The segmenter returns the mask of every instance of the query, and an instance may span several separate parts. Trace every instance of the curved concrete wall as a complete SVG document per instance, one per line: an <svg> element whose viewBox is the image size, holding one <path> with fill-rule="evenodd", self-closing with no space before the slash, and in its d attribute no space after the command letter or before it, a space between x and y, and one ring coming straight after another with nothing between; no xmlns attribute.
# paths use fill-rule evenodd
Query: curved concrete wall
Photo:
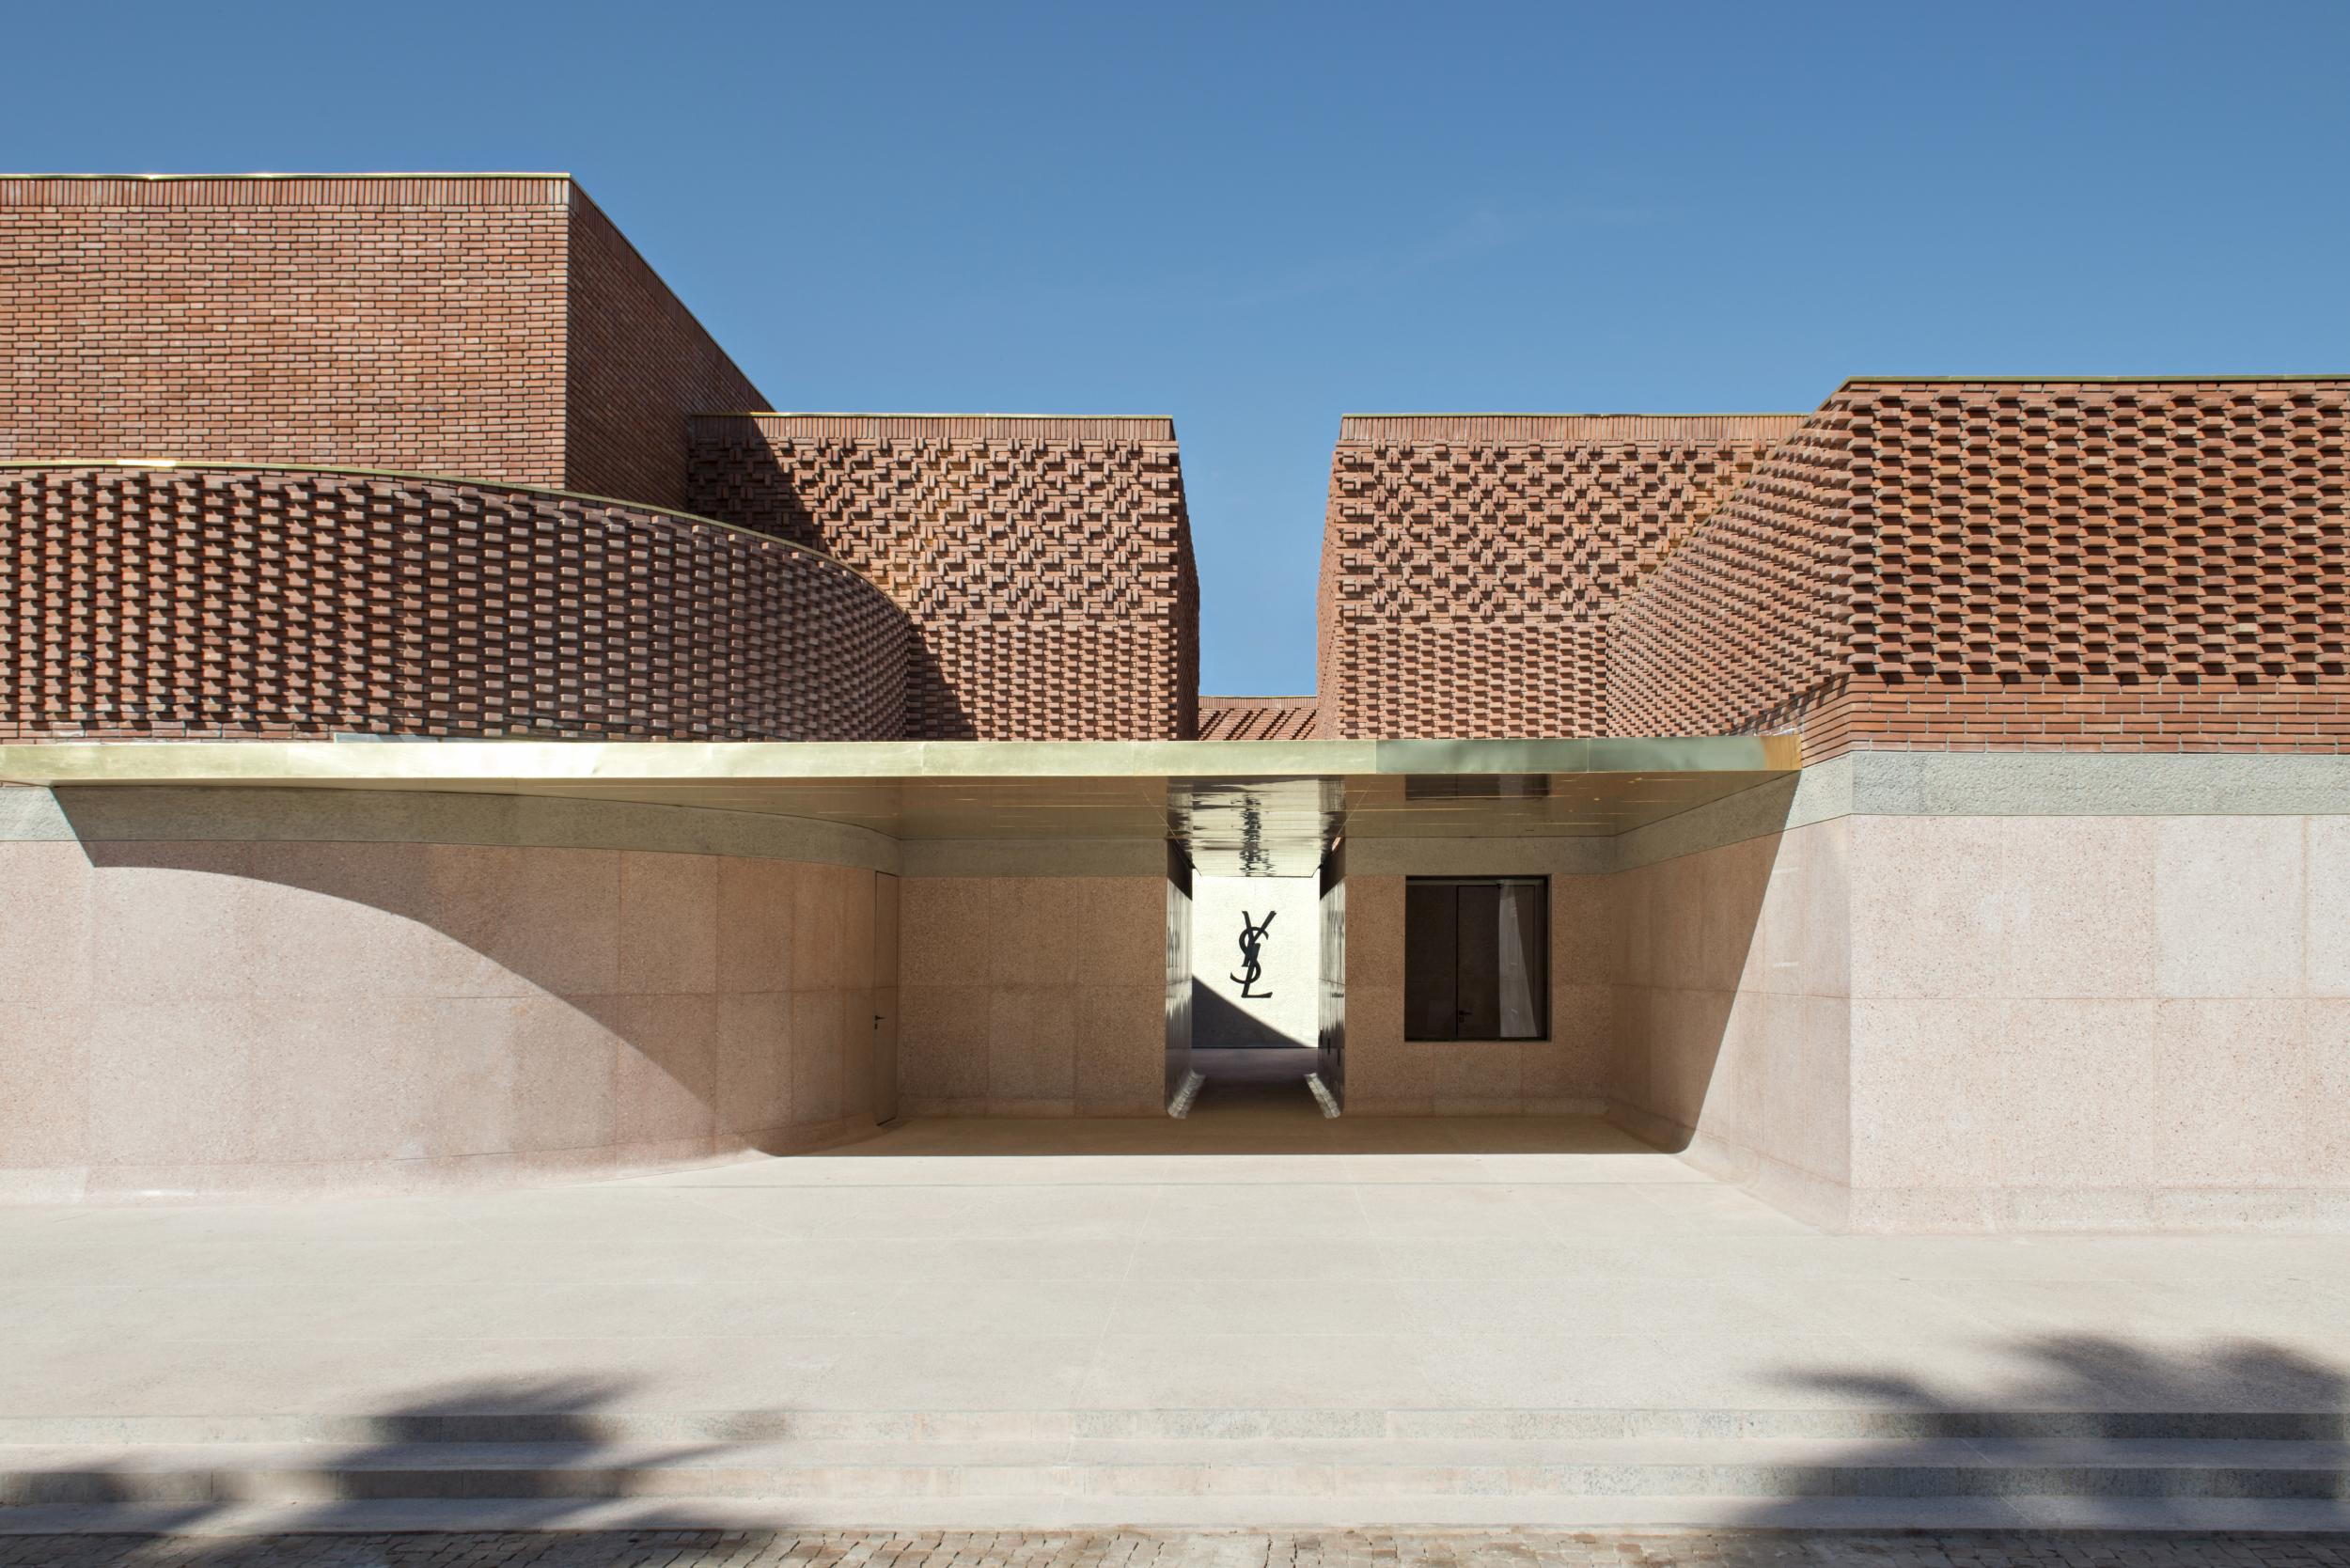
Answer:
<svg viewBox="0 0 2350 1568"><path fill-rule="evenodd" d="M0 738L284 738L357 732L411 735L843 741L894 738L901 732L910 634L904 615L878 588L840 562L801 547L715 523L597 498L448 479L297 470L86 465L0 468Z"/></svg>
<svg viewBox="0 0 2350 1568"><path fill-rule="evenodd" d="M854 831L724 820L727 814L559 803L515 833L510 802L317 792L276 829L267 803L227 792L108 790L54 812L44 792L3 791L0 842L0 1195L59 1198L288 1190L392 1190L628 1171L823 1143L870 1126L876 1097L872 1022L895 976L876 974L876 886L888 841L870 837L863 865ZM694 820L706 817L731 849L762 833L773 854L696 852ZM501 834L539 842L434 842Z"/></svg>

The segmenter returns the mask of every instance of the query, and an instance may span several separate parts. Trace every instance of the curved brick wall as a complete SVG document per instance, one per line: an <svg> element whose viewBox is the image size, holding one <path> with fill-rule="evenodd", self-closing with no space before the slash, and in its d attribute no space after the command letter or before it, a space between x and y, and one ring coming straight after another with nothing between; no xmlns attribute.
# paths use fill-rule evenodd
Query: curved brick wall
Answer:
<svg viewBox="0 0 2350 1568"><path fill-rule="evenodd" d="M2350 384L2339 380L2003 383L1854 382L1618 606L1610 638L1610 721L1620 734L1800 728L1808 760L1866 746L2342 751L2350 741Z"/></svg>
<svg viewBox="0 0 2350 1568"><path fill-rule="evenodd" d="M603 500L447 479L307 471L86 465L0 468L0 741L66 737L272 738L365 732L485 737L866 740L901 734L908 637L905 617L881 590L841 563L784 542L699 520Z"/></svg>

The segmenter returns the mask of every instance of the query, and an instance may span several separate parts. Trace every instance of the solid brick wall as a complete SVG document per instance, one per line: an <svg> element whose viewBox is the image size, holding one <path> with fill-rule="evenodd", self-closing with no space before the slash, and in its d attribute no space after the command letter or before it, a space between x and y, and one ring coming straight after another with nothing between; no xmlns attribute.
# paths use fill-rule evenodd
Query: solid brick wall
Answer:
<svg viewBox="0 0 2350 1568"><path fill-rule="evenodd" d="M241 470L40 467L0 470L0 741L71 738L296 738L352 731L426 735L680 739L873 740L899 733L908 635L902 614L878 589L838 562L784 542L692 519L572 496L386 477Z"/></svg>
<svg viewBox="0 0 2350 1568"><path fill-rule="evenodd" d="M680 508L687 506L688 417L694 414L763 408L767 401L598 208L574 188L570 252L566 488Z"/></svg>
<svg viewBox="0 0 2350 1568"><path fill-rule="evenodd" d="M1757 478L1670 557L1617 613L1610 670L1611 721L1622 733L1800 728L1808 759L1864 746L2170 750L2341 749L2350 724L2350 382L2284 381L1849 383Z"/></svg>
<svg viewBox="0 0 2350 1568"><path fill-rule="evenodd" d="M1606 624L1618 595L1740 482L1773 443L1800 425L1801 416L1358 416L1344 419L1333 461L1320 588L1318 734L1335 738L1579 736L1606 733Z"/></svg>
<svg viewBox="0 0 2350 1568"><path fill-rule="evenodd" d="M9 323L10 355L0 375L0 459L137 457L415 471L566 488L673 508L683 505L688 414L763 405L763 399L583 192L563 176L0 180L0 320Z"/></svg>
<svg viewBox="0 0 2350 1568"><path fill-rule="evenodd" d="M1164 419L765 415L695 420L693 510L826 550L866 572L906 609L917 637L906 707L909 736L924 739L1185 739L1197 729L1198 595L1180 461L1171 422Z"/></svg>
<svg viewBox="0 0 2350 1568"><path fill-rule="evenodd" d="M422 470L557 486L565 482L565 274L570 217L566 180L0 180L0 320L8 322L0 458L41 460L133 456Z"/></svg>

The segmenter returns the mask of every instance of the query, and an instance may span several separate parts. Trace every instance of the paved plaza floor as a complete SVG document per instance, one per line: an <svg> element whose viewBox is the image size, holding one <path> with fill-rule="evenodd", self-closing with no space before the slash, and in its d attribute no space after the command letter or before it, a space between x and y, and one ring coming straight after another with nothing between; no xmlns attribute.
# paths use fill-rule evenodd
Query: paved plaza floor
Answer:
<svg viewBox="0 0 2350 1568"><path fill-rule="evenodd" d="M2341 1409L2350 1383L2350 1246L2326 1236L1860 1236L1823 1234L1594 1121L1383 1121L1203 1108L1187 1122L916 1122L836 1152L630 1181L474 1196L337 1201L0 1208L0 1419L326 1415L392 1418L447 1406L573 1411L1267 1409L2016 1407Z"/></svg>
<svg viewBox="0 0 2350 1568"><path fill-rule="evenodd" d="M1341 1120L1210 1093L1189 1121L916 1121L832 1152L588 1185L391 1200L0 1208L0 1440L28 1465L44 1445L416 1441L500 1437L490 1418L528 1419L532 1436L722 1454L730 1445L860 1443L916 1435L979 1455L1064 1465L1073 1438L1145 1445L1259 1435L1298 1464L1334 1463L1314 1443L1453 1444L1491 1437L1558 1445L1546 1464L1637 1454L1637 1446L1738 1436L1817 1448L1909 1412L1925 1438L1969 1412L2300 1412L2338 1419L2350 1390L2350 1250L2339 1239L2280 1235L1879 1237L1823 1234L1592 1120ZM1017 1509L987 1518L910 1517L874 1523L1021 1523ZM1250 1524L1175 1512L1123 1522ZM1398 1522L1528 1522L1510 1513Z"/></svg>

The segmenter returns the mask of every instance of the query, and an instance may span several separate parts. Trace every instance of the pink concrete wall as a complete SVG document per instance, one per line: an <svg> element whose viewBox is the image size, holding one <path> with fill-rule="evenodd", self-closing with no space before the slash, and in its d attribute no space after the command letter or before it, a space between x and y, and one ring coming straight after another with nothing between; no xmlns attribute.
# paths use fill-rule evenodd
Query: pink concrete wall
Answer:
<svg viewBox="0 0 2350 1568"><path fill-rule="evenodd" d="M821 1143L870 1124L873 1102L874 872L854 867L705 855L407 843L0 841L0 1192L56 1196L288 1189L388 1189L626 1170Z"/></svg>
<svg viewBox="0 0 2350 1568"><path fill-rule="evenodd" d="M900 1077L902 1110L913 1115L1086 1116L1162 1115L1165 1047L1167 885L1164 877L910 877L901 881Z"/></svg>
<svg viewBox="0 0 2350 1568"><path fill-rule="evenodd" d="M1550 892L1551 1029L1547 1041L1410 1042L1402 1037L1404 876L1355 874L1347 879L1345 924L1345 1070L1349 1113L1375 1115L1590 1113L1605 1108L1614 1027L1612 880L1605 875L1553 875Z"/></svg>

